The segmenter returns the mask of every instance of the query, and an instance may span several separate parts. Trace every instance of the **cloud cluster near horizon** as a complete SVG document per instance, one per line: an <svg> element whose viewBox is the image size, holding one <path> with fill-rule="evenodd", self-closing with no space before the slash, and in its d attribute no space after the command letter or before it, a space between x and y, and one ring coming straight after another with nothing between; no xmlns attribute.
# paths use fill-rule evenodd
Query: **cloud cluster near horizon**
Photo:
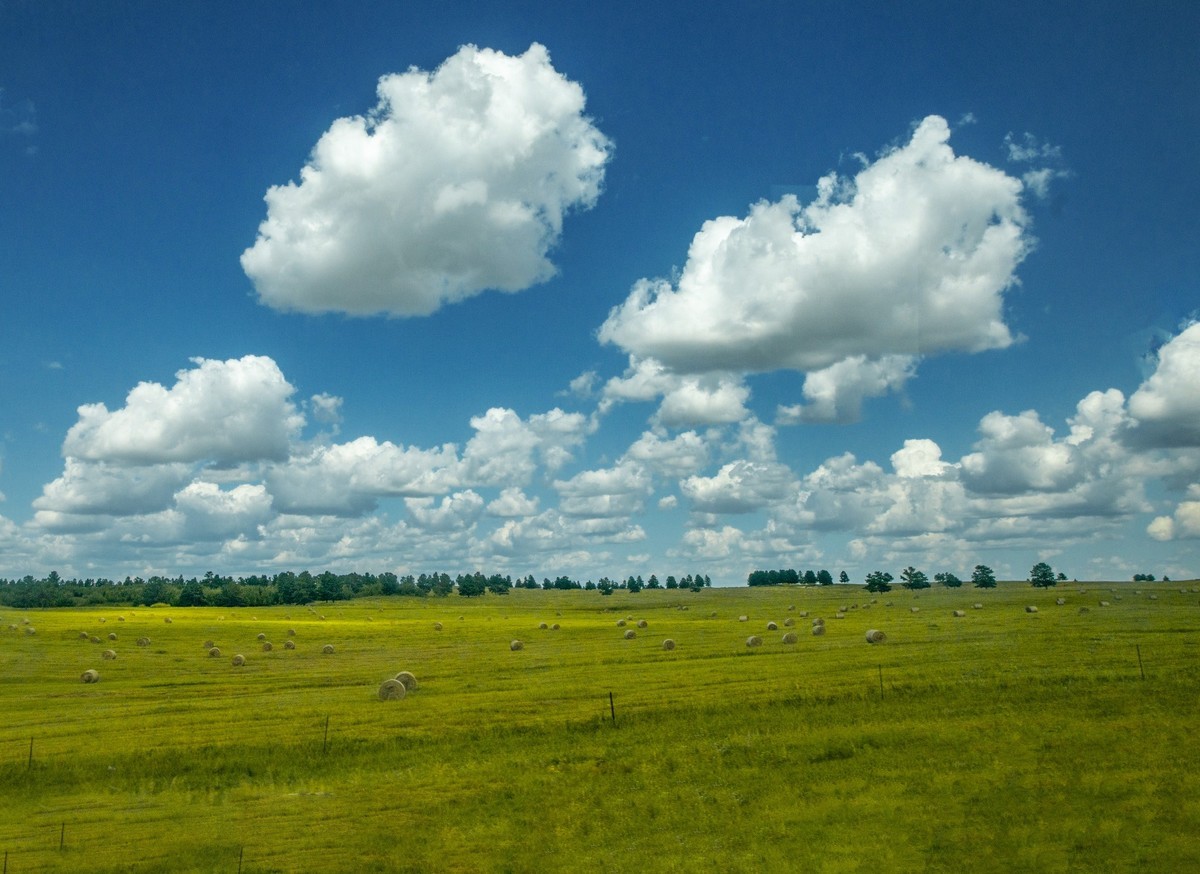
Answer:
<svg viewBox="0 0 1200 874"><path fill-rule="evenodd" d="M537 43L516 57L466 45L431 74L415 69L379 79L377 106L366 115L340 118L321 136L297 182L274 186L266 193L268 212L253 246L244 252L240 261L263 303L280 310L418 316L490 289L514 293L551 278L556 271L547 254L560 238L565 213L595 205L613 145L584 114L584 90L554 69L546 49Z"/></svg>

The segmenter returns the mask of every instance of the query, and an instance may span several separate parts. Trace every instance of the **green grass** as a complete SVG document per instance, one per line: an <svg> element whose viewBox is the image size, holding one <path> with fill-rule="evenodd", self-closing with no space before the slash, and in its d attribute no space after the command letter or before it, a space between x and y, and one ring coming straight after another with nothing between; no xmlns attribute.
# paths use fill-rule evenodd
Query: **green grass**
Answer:
<svg viewBox="0 0 1200 874"><path fill-rule="evenodd" d="M383 600L285 608L0 611L0 850L11 871L245 871L965 871L1200 871L1200 775L1192 766L1200 680L1200 596L1187 584L1103 584L1036 591L1025 585L870 596L857 587L621 593L515 591L507 597ZM414 671L422 686L403 701L377 701L377 684L402 669ZM616 623L625 616L649 621L630 641ZM781 644L787 617L795 618L798 644ZM885 645L865 644L869 627L888 633ZM810 636L813 616L826 618L826 636ZM78 680L87 667L101 672L96 686ZM210 659L201 644L211 638L223 657ZM759 649L744 646L751 632L764 638ZM229 664L236 651L249 660L241 669ZM292 627L297 650L282 648ZM259 631L276 647L262 653Z"/></svg>

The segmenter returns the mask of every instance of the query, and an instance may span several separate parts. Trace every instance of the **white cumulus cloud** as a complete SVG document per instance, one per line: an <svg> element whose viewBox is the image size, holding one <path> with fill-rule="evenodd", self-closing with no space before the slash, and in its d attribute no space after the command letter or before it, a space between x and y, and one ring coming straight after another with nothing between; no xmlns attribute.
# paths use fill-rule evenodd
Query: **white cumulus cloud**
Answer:
<svg viewBox="0 0 1200 874"><path fill-rule="evenodd" d="M1129 434L1135 444L1165 447L1200 447L1200 321L1189 325L1158 350L1156 369L1130 397L1128 405L1135 427Z"/></svg>
<svg viewBox="0 0 1200 874"><path fill-rule="evenodd" d="M488 289L516 292L548 279L556 272L547 255L560 237L565 212L592 207L598 198L612 144L585 116L583 88L554 69L545 47L535 44L516 57L466 45L431 73L414 69L379 79L377 106L366 115L338 119L320 139L297 182L271 187L266 196L268 212L253 246L243 253L241 263L263 302L279 310L420 316Z"/></svg>

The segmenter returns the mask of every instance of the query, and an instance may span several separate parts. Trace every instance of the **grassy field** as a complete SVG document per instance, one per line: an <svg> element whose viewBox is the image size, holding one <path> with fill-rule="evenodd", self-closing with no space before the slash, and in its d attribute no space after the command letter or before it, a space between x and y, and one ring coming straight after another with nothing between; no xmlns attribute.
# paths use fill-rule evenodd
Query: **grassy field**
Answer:
<svg viewBox="0 0 1200 874"><path fill-rule="evenodd" d="M303 607L0 611L0 849L8 872L59 871L754 871L1200 871L1200 770L1194 767L1200 684L1200 591L1191 583L1070 583L1043 592L1023 585L870 595L852 586L623 593L516 591L505 597L371 600ZM421 682L403 701L379 701L378 684L405 669ZM867 645L866 630L884 630L887 642ZM810 633L814 616L827 620L823 637ZM98 684L79 682L86 668L100 672Z"/></svg>

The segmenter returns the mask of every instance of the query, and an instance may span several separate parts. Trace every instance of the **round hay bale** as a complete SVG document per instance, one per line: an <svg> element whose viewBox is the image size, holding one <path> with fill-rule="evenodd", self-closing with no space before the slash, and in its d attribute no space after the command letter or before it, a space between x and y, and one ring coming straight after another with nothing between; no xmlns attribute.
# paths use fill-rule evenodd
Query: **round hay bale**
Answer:
<svg viewBox="0 0 1200 874"><path fill-rule="evenodd" d="M1099 603L1100 608L1101 607L1106 607L1110 606L1110 602L1103 600L1102 599Z"/></svg>
<svg viewBox="0 0 1200 874"><path fill-rule="evenodd" d="M443 626L441 622L435 622L433 627L435 631L439 631L439 632L443 630Z"/></svg>
<svg viewBox="0 0 1200 874"><path fill-rule="evenodd" d="M118 616L117 619L118 622L124 622L125 620L126 619L122 616Z"/></svg>
<svg viewBox="0 0 1200 874"><path fill-rule="evenodd" d="M107 639L111 641L115 641L119 638L118 637L116 633L109 633L107 637L109 638Z"/></svg>
<svg viewBox="0 0 1200 874"><path fill-rule="evenodd" d="M287 631L287 636L289 637L293 637L297 634L296 633L295 629L289 628Z"/></svg>
<svg viewBox="0 0 1200 874"><path fill-rule="evenodd" d="M378 693L379 700L402 700L406 695L407 691L405 685L397 679L387 679L379 686Z"/></svg>
<svg viewBox="0 0 1200 874"><path fill-rule="evenodd" d="M560 627L559 623L555 623L551 625L551 630L555 630L556 631L560 629Z"/></svg>
<svg viewBox="0 0 1200 874"><path fill-rule="evenodd" d="M173 620L172 619L171 617L164 617L164 623L167 624L171 624Z"/></svg>
<svg viewBox="0 0 1200 874"><path fill-rule="evenodd" d="M262 651L268 652L272 651L273 647L272 643L269 641L264 641L262 644Z"/></svg>
<svg viewBox="0 0 1200 874"><path fill-rule="evenodd" d="M104 617L100 617L98 621L101 623L106 623L107 619Z"/></svg>
<svg viewBox="0 0 1200 874"><path fill-rule="evenodd" d="M834 618L840 620L845 618L845 614L840 612L837 613L836 612Z"/></svg>
<svg viewBox="0 0 1200 874"><path fill-rule="evenodd" d="M910 606L910 612L915 614L920 612L920 608L916 606L912 606L911 608Z"/></svg>
<svg viewBox="0 0 1200 874"><path fill-rule="evenodd" d="M789 605L787 609L789 610L787 611L794 611L795 607L795 605Z"/></svg>
<svg viewBox="0 0 1200 874"><path fill-rule="evenodd" d="M973 605L973 609L980 609L984 608L982 603L976 603L974 604Z"/></svg>
<svg viewBox="0 0 1200 874"><path fill-rule="evenodd" d="M882 643L886 641L886 634L880 630L872 629L866 632L865 639L870 644Z"/></svg>
<svg viewBox="0 0 1200 874"><path fill-rule="evenodd" d="M1025 606L1025 612L1029 614L1033 614L1038 612L1038 607L1031 605Z"/></svg>
<svg viewBox="0 0 1200 874"><path fill-rule="evenodd" d="M1149 595L1149 600L1156 600L1158 599L1158 595L1154 594Z"/></svg>
<svg viewBox="0 0 1200 874"><path fill-rule="evenodd" d="M820 636L825 634L825 627L822 623L821 625L814 625L812 628L812 634L815 636Z"/></svg>
<svg viewBox="0 0 1200 874"><path fill-rule="evenodd" d="M256 635L256 639L261 642L262 641L266 640L266 634L261 632Z"/></svg>
<svg viewBox="0 0 1200 874"><path fill-rule="evenodd" d="M540 622L538 626L539 631L540 630L548 630L548 624L545 622Z"/></svg>
<svg viewBox="0 0 1200 874"><path fill-rule="evenodd" d="M210 640L206 640L203 644L203 648L207 650L207 649L211 649L216 645L214 641Z"/></svg>
<svg viewBox="0 0 1200 874"><path fill-rule="evenodd" d="M80 639L85 640L89 640L90 636L87 632L80 632Z"/></svg>
<svg viewBox="0 0 1200 874"><path fill-rule="evenodd" d="M140 647L144 647L149 646L151 642L149 638L142 637L137 639L136 645Z"/></svg>
<svg viewBox="0 0 1200 874"><path fill-rule="evenodd" d="M117 656L116 652L110 649L103 651L102 658L106 660L115 660Z"/></svg>
<svg viewBox="0 0 1200 874"><path fill-rule="evenodd" d="M95 636L90 636L89 641L94 644L99 644L101 641L99 637Z"/></svg>
<svg viewBox="0 0 1200 874"><path fill-rule="evenodd" d="M740 615L738 619L739 622L747 622L748 620L748 616L746 615Z"/></svg>
<svg viewBox="0 0 1200 874"><path fill-rule="evenodd" d="M953 610L953 617L960 618L965 617L966 613L962 610Z"/></svg>
<svg viewBox="0 0 1200 874"><path fill-rule="evenodd" d="M295 642L289 639L285 641L284 648L287 650L295 650Z"/></svg>
<svg viewBox="0 0 1200 874"><path fill-rule="evenodd" d="M810 615L808 611L801 611L798 615L802 618L806 618Z"/></svg>
<svg viewBox="0 0 1200 874"><path fill-rule="evenodd" d="M841 613L847 612L849 608L847 606L843 606L839 608L837 612L843 612Z"/></svg>
<svg viewBox="0 0 1200 874"><path fill-rule="evenodd" d="M221 652L219 648L213 645L208 651L208 656L212 658L216 658L221 656Z"/></svg>
<svg viewBox="0 0 1200 874"><path fill-rule="evenodd" d="M784 627L793 627L795 623L793 618L789 617L784 620Z"/></svg>
<svg viewBox="0 0 1200 874"><path fill-rule="evenodd" d="M627 624L625 619L618 619L616 623L617 628L618 627L623 627Z"/></svg>
<svg viewBox="0 0 1200 874"><path fill-rule="evenodd" d="M637 635L635 629L627 629L624 633L623 638L627 640L635 639Z"/></svg>
<svg viewBox="0 0 1200 874"><path fill-rule="evenodd" d="M246 661L244 655L240 654L235 654L232 659L232 665L239 667L244 665Z"/></svg>
<svg viewBox="0 0 1200 874"><path fill-rule="evenodd" d="M762 646L762 638L756 635L751 635L746 640L746 646L751 648Z"/></svg>
<svg viewBox="0 0 1200 874"><path fill-rule="evenodd" d="M100 677L99 673L93 669L89 669L82 672L80 679L85 684L93 684L99 681Z"/></svg>
<svg viewBox="0 0 1200 874"><path fill-rule="evenodd" d="M32 626L25 626L25 633L30 636L36 635L36 629Z"/></svg>
<svg viewBox="0 0 1200 874"><path fill-rule="evenodd" d="M1067 603L1066 602L1065 598L1061 598L1061 597L1056 599L1056 605L1061 606L1065 605Z"/></svg>
<svg viewBox="0 0 1200 874"><path fill-rule="evenodd" d="M778 626L776 622L770 620L767 624L766 629L769 631L774 631L778 630Z"/></svg>
<svg viewBox="0 0 1200 874"><path fill-rule="evenodd" d="M327 655L334 654L335 650L332 644L327 644L322 647L322 653Z"/></svg>
<svg viewBox="0 0 1200 874"><path fill-rule="evenodd" d="M672 639L668 638L663 641L662 646L663 651L673 651L676 647L676 642Z"/></svg>
<svg viewBox="0 0 1200 874"><path fill-rule="evenodd" d="M408 671L401 671L395 676L395 680L403 684L407 691L415 691L418 687L418 683L415 675Z"/></svg>
<svg viewBox="0 0 1200 874"><path fill-rule="evenodd" d="M639 619L636 624L638 628L644 629L648 627L648 622L643 619Z"/></svg>
<svg viewBox="0 0 1200 874"><path fill-rule="evenodd" d="M523 649L523 642L519 640L512 640L510 643L510 651L518 651Z"/></svg>
<svg viewBox="0 0 1200 874"><path fill-rule="evenodd" d="M797 643L798 638L796 633L790 631L785 633L782 637L782 644L793 644Z"/></svg>

